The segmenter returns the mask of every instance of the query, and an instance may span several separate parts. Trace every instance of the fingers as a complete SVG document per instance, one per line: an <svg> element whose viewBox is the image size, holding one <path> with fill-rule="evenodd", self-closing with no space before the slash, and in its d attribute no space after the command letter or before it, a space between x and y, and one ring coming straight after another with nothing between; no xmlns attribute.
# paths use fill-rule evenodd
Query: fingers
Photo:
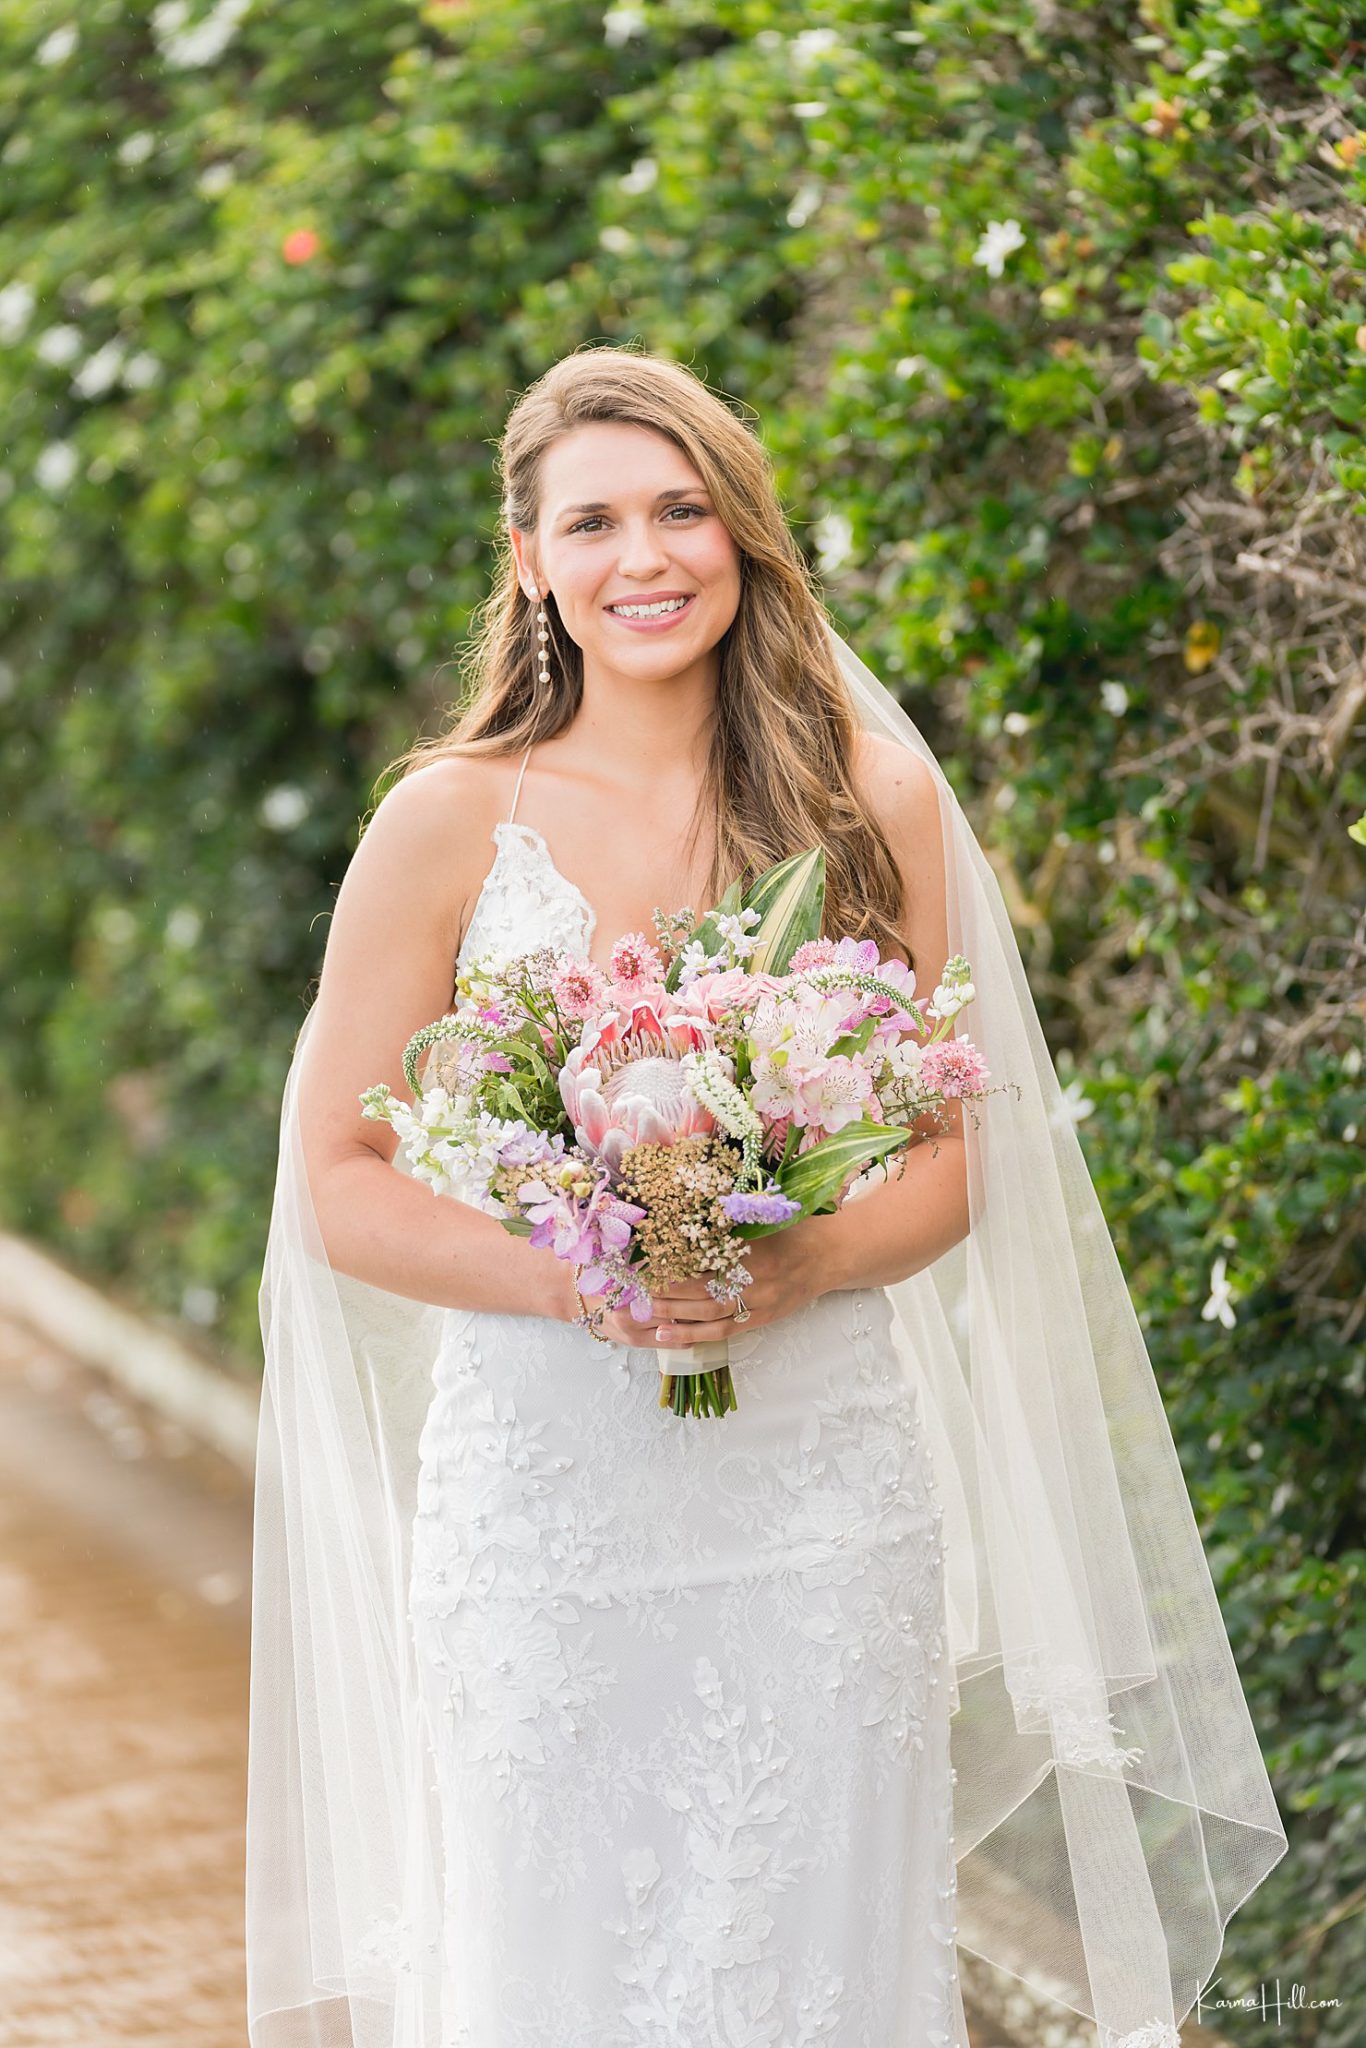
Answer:
<svg viewBox="0 0 1366 2048"><path fill-rule="evenodd" d="M651 1295L652 1306L662 1304L671 1311L683 1308L686 1304L715 1303L703 1279L681 1281L656 1288Z"/></svg>
<svg viewBox="0 0 1366 2048"><path fill-rule="evenodd" d="M687 1348L710 1341L715 1342L738 1333L734 1317L727 1316L716 1321L704 1324L659 1325L655 1333L654 1343L675 1348ZM752 1314L738 1329L739 1335L750 1336L765 1326L766 1319Z"/></svg>

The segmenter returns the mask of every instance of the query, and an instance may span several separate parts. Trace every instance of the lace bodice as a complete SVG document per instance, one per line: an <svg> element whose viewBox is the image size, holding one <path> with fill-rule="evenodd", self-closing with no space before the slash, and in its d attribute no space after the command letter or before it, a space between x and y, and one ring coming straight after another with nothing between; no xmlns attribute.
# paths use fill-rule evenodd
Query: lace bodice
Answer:
<svg viewBox="0 0 1366 2048"><path fill-rule="evenodd" d="M544 836L533 826L506 818L494 826L492 836L497 850L478 897L456 959L457 972L480 956L491 956L501 961L539 944L552 944L586 959L595 931L596 915L581 891L556 868Z"/></svg>

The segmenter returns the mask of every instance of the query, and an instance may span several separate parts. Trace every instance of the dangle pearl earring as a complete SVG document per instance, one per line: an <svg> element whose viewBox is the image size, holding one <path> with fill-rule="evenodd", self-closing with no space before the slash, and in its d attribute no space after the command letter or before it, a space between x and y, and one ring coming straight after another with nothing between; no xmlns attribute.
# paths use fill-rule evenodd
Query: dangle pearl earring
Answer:
<svg viewBox="0 0 1366 2048"><path fill-rule="evenodd" d="M538 631L538 659L540 664L537 678L539 686L546 687L550 682L550 675L548 651L548 631L546 614L543 602L539 602L537 611ZM529 596L534 599L539 599L539 589L534 583L527 587Z"/></svg>

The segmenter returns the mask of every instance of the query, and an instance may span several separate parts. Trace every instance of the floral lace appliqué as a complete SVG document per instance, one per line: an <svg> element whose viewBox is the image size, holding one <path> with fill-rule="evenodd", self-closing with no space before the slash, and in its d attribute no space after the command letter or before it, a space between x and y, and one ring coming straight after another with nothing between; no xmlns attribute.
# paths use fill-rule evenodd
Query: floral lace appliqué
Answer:
<svg viewBox="0 0 1366 2048"><path fill-rule="evenodd" d="M1036 1658L1027 1666L1025 1686L1011 1688L1018 1726L1022 1732L1051 1729L1057 1761L1074 1766L1098 1766L1117 1773L1139 1761L1144 1753L1142 1747L1121 1747L1117 1739L1123 1731L1116 1726L1104 1686L1095 1676L1072 1664L1041 1664ZM1150 2048L1144 2039L1132 2043L1126 2038L1118 2048Z"/></svg>
<svg viewBox="0 0 1366 2048"><path fill-rule="evenodd" d="M457 957L457 969L480 957L504 961L538 944L552 944L587 958L597 917L579 889L557 870L542 834L520 821L502 819L492 830L497 850L477 899Z"/></svg>
<svg viewBox="0 0 1366 2048"><path fill-rule="evenodd" d="M1108 2028L1101 2028L1103 2048L1181 2048L1179 2031L1171 2023L1154 2019L1137 2029L1120 2034Z"/></svg>

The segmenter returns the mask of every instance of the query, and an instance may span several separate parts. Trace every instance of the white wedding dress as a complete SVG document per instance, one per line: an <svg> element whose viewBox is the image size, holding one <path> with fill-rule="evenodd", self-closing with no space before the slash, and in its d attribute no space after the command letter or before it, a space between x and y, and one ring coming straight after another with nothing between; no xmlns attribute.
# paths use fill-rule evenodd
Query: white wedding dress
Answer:
<svg viewBox="0 0 1366 2048"><path fill-rule="evenodd" d="M409 1607L441 1816L448 2003L462 2015L444 2048L969 2048L958 1980L942 1525L917 1399L887 1340L893 1311L883 1288L831 1292L775 1325L730 1339L739 1408L723 1418L678 1418L659 1406L659 1364L650 1349L604 1348L579 1327L528 1314L447 1310L421 1446ZM552 943L586 957L595 915L533 828L515 822L516 794L461 949L460 962Z"/></svg>

